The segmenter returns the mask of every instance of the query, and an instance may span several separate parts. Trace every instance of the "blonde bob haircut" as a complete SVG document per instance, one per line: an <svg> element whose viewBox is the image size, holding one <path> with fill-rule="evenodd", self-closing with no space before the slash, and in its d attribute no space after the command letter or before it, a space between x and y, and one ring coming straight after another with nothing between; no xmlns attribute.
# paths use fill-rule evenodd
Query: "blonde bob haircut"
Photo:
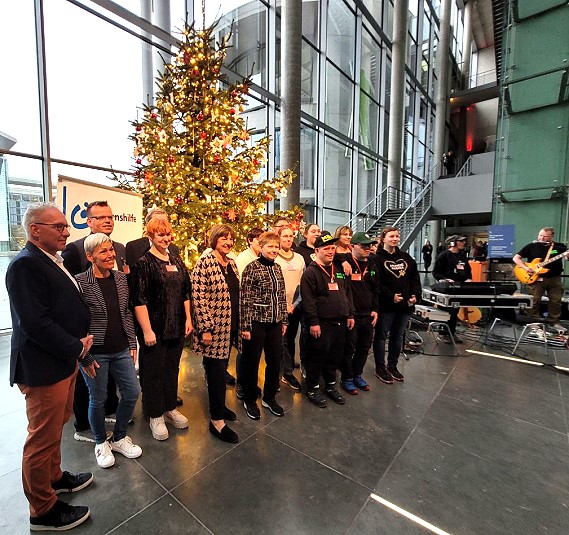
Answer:
<svg viewBox="0 0 569 535"><path fill-rule="evenodd" d="M266 231L261 234L258 238L259 245L262 247L269 243L270 242L275 242L280 245L280 239L278 234L274 232L270 231Z"/></svg>
<svg viewBox="0 0 569 535"><path fill-rule="evenodd" d="M152 237L159 233L164 234L172 234L172 227L168 220L152 218L146 226L146 234L150 237Z"/></svg>

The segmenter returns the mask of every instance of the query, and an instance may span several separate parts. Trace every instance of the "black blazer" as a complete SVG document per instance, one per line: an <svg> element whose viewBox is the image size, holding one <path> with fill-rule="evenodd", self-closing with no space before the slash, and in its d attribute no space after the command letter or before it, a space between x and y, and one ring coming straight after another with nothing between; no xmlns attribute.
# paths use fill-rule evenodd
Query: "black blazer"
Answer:
<svg viewBox="0 0 569 535"><path fill-rule="evenodd" d="M62 255L66 269L73 275L85 272L92 264L87 260L84 248L84 242L87 236L85 237L70 243L68 243ZM124 245L113 240L113 244L116 254L116 258L117 266L120 271L124 271L124 267L126 263L126 253Z"/></svg>
<svg viewBox="0 0 569 535"><path fill-rule="evenodd" d="M150 248L150 242L148 237L142 237L131 241L126 244L126 263L131 269L135 264ZM179 248L175 244L171 243L168 248L171 255L175 258L180 256Z"/></svg>
<svg viewBox="0 0 569 535"><path fill-rule="evenodd" d="M34 244L27 242L25 247L10 263L6 277L6 283L10 300L13 329L11 344L10 385L16 383L31 386L40 386L54 384L68 377L75 372L78 359L83 349L80 339L88 334L90 322L90 311L79 290L66 274Z"/></svg>

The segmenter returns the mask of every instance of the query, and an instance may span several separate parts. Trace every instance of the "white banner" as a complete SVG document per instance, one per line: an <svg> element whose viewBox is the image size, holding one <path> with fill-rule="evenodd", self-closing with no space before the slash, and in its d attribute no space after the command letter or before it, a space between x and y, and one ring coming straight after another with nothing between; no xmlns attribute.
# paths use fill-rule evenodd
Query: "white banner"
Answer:
<svg viewBox="0 0 569 535"><path fill-rule="evenodd" d="M89 203L96 201L107 201L112 210L114 217L114 229L112 235L113 239L123 244L142 236L143 230L143 210L142 195L133 192L59 175L57 186L56 204L61 208L71 226L68 243L88 235L90 231L86 220L86 208Z"/></svg>

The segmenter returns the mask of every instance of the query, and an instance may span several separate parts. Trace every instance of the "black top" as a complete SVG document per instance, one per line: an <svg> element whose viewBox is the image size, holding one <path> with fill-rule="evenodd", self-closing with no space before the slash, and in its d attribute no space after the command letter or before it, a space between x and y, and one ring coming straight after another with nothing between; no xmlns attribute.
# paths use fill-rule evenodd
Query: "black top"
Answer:
<svg viewBox="0 0 569 535"><path fill-rule="evenodd" d="M433 275L437 280L444 279L450 279L456 282L462 282L472 278L472 274L470 265L464 251L462 251L455 253L449 250L437 255L433 271Z"/></svg>
<svg viewBox="0 0 569 535"><path fill-rule="evenodd" d="M420 301L422 292L421 287L420 278L415 260L407 253L402 251L397 247L393 253L390 253L383 248L379 248L375 260L378 267L381 284L379 296L379 314L384 311L389 312L408 313L412 311L414 307L409 307L408 300L414 295L418 304ZM401 294L403 300L398 303L394 303L395 294Z"/></svg>
<svg viewBox="0 0 569 535"><path fill-rule="evenodd" d="M352 266L352 276L346 276L351 287L354 307L356 316L369 316L372 311L378 312L378 296L380 285L379 272L376 264L374 260L362 260L356 261L351 254L346 254L345 260Z"/></svg>
<svg viewBox="0 0 569 535"><path fill-rule="evenodd" d="M142 256L133 267L129 281L133 306L147 306L152 329L159 339L172 339L184 337L186 319L184 306L184 302L190 299L190 281L188 271L180 258L171 258L170 262L159 259L149 251Z"/></svg>
<svg viewBox="0 0 569 535"><path fill-rule="evenodd" d="M237 331L239 323L239 280L231 265L224 266L220 264L230 294L231 308L231 332Z"/></svg>
<svg viewBox="0 0 569 535"><path fill-rule="evenodd" d="M100 354L108 354L117 353L129 348L129 341L123 329L116 284L112 276L107 276L109 277L96 279L104 299L107 316L107 328L103 345L93 345L90 351L93 355Z"/></svg>
<svg viewBox="0 0 569 535"><path fill-rule="evenodd" d="M550 244L546 244L539 242L533 242L524 246L517 254L526 259L530 262L535 259L539 259L544 260L549 250ZM559 259L546 266L549 271L540 275L540 277L549 278L559 276L563 271L563 260ZM567 251L567 247L561 243L555 242L550 254L550 258Z"/></svg>
<svg viewBox="0 0 569 535"><path fill-rule="evenodd" d="M306 267L308 267L314 259L315 250L307 245L306 240L303 240L298 246L295 250L295 252L299 253L303 258L305 262Z"/></svg>
<svg viewBox="0 0 569 535"><path fill-rule="evenodd" d="M422 249L422 253L424 257L432 257L433 250L433 246L431 245L425 244Z"/></svg>

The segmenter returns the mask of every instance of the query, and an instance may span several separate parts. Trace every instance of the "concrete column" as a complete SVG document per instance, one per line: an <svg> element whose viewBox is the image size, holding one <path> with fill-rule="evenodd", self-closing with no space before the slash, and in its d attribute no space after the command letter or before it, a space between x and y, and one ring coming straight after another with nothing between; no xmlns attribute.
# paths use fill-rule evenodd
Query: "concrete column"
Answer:
<svg viewBox="0 0 569 535"><path fill-rule="evenodd" d="M141 41L142 53L142 86L143 90L142 99L144 103L150 104L154 102L154 78L153 55L153 47L144 41ZM141 17L147 21L152 22L152 0L141 0ZM141 31L142 36L150 40L152 39L152 35L149 33L142 30Z"/></svg>
<svg viewBox="0 0 569 535"><path fill-rule="evenodd" d="M301 83L300 79L301 65L302 27L302 0L283 0L281 10L281 120L280 143L280 166L281 170L294 169L298 175L300 171L300 135ZM287 189L287 196L281 199L281 208L285 210L300 203L300 181L298 177Z"/></svg>
<svg viewBox="0 0 569 535"><path fill-rule="evenodd" d="M171 21L170 0L154 0L154 15L155 19L154 24L171 35ZM163 72L164 62L170 62L172 56L161 50L155 48L154 53L154 69ZM170 44L155 37L154 42L169 50L171 49Z"/></svg>
<svg viewBox="0 0 569 535"><path fill-rule="evenodd" d="M401 167L403 143L405 95L405 69L407 32L408 0L399 0L395 2L392 50L391 84L390 93L389 142L388 147L388 162L387 185L397 189L401 189ZM398 208L396 200L389 200L389 208Z"/></svg>
<svg viewBox="0 0 569 535"><path fill-rule="evenodd" d="M451 0L442 0L440 15L439 41L436 56L436 62L438 74L435 103L436 101L436 116L434 134L434 161L436 166L438 164L439 172L435 174L434 179L441 175L442 167L442 157L445 150L446 124L446 120L449 98L450 43L450 30Z"/></svg>
<svg viewBox="0 0 569 535"><path fill-rule="evenodd" d="M470 0L465 3L464 12L464 23L463 46L463 54L462 73L465 80L465 88L470 88L473 73L470 72L471 68L472 41L473 37L472 32L472 16L474 1Z"/></svg>

